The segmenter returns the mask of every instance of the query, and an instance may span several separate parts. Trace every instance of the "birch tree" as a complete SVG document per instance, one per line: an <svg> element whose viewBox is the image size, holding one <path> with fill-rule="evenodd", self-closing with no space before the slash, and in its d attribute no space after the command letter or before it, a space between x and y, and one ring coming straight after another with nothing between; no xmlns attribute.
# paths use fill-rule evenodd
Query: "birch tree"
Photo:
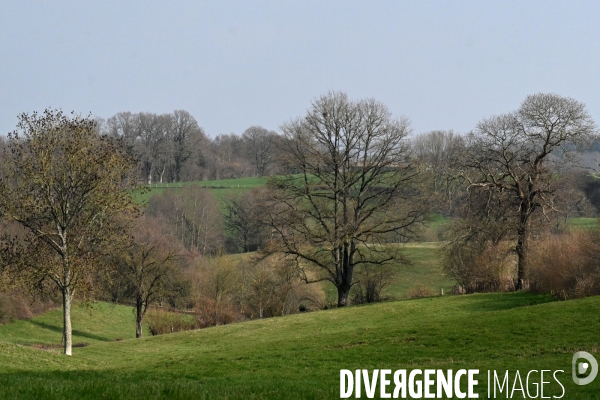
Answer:
<svg viewBox="0 0 600 400"><path fill-rule="evenodd" d="M72 355L71 307L74 296L87 290L105 267L106 252L115 250L128 222L121 216L136 211L129 189L135 177L135 161L128 155L122 141L99 135L96 122L90 118L64 114L57 110L47 110L42 114L20 114L16 132L9 134L9 148L4 152L3 173L0 179L0 211L5 221L14 221L25 228L25 234L18 238L4 238L0 254L12 277L21 279L27 285L33 287L49 281L61 292L63 303L63 342L65 355Z"/></svg>

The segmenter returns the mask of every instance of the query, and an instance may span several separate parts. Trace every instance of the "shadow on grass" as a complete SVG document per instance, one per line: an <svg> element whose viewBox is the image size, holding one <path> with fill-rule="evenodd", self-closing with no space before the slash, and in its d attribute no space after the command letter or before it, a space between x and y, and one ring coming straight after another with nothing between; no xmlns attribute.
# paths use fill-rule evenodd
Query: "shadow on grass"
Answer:
<svg viewBox="0 0 600 400"><path fill-rule="evenodd" d="M104 342L111 342L114 341L110 338L105 337L78 330L73 330L72 332L73 336L77 336ZM42 322L30 320L29 322L42 328L57 332L62 334L63 330L62 326L58 326L49 324Z"/></svg>
<svg viewBox="0 0 600 400"><path fill-rule="evenodd" d="M493 311L497 311L508 310L521 307L529 306L551 302L556 300L555 298L549 295L538 294L527 292L509 293L500 294L496 293L486 294L463 295L469 297L469 301L461 306L462 309L470 312Z"/></svg>

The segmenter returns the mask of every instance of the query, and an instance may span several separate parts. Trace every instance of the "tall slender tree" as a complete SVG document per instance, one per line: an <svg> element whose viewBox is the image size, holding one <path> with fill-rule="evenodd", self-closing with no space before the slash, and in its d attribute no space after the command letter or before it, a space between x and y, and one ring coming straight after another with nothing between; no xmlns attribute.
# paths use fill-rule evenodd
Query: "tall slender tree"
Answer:
<svg viewBox="0 0 600 400"><path fill-rule="evenodd" d="M107 267L105 263L106 252L113 251L122 238L128 219L118 218L136 210L129 190L135 177L135 162L127 152L122 142L99 134L96 123L92 118L66 114L56 110L47 110L42 114L20 114L17 130L9 135L9 145L3 160L3 173L0 179L0 211L5 221L15 221L24 227L26 233L18 239L5 237L0 248L3 264L14 278L20 278L31 287L49 280L61 292L63 303L63 332L64 354L72 355L71 307L74 296L88 288L101 271Z"/></svg>

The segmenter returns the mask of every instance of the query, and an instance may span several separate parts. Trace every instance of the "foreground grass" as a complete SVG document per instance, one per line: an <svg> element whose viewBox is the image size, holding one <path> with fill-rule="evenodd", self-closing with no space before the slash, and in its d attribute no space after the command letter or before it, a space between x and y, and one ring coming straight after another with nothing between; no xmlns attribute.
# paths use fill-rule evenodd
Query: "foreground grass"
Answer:
<svg viewBox="0 0 600 400"><path fill-rule="evenodd" d="M599 399L599 379L587 386L575 387L570 377L570 363L573 352L584 349L598 357L597 347L600 341L600 297L554 303L550 297L521 293L441 297L374 304L256 321L175 334L115 342L95 341L83 348L75 348L73 358L9 343L0 343L0 398L251 398L255 399L314 398L339 398L339 369L411 369L420 368L453 369L465 368L480 369L480 392L483 398L487 370L503 370L560 369L566 372L560 376L569 399ZM550 385L547 393L561 394Z"/></svg>

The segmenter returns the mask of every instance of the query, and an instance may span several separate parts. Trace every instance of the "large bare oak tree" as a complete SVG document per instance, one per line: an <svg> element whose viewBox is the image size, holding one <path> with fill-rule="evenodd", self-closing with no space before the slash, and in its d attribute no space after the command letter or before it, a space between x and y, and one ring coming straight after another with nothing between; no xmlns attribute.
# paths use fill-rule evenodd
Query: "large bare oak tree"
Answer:
<svg viewBox="0 0 600 400"><path fill-rule="evenodd" d="M384 105L374 100L350 101L345 93L332 92L315 100L306 115L282 126L285 137L282 162L289 175L271 180L270 185L275 197L269 216L276 239L276 251L281 251L299 264L306 281L329 280L338 290L338 307L347 305L349 291L355 282L352 276L357 265L378 265L398 261L399 256L388 243L411 233L424 214L422 204L414 201L419 193L415 184L417 172L409 162L409 145L406 138L410 131L408 119L394 119Z"/></svg>
<svg viewBox="0 0 600 400"><path fill-rule="evenodd" d="M504 202L488 201L487 207L505 207L504 213L512 223L512 228L507 237L515 239L515 250L518 260L516 289L522 289L527 275L527 242L530 235L532 218L536 213L543 217L554 208L557 187L554 183L554 174L562 163L572 163L571 151L576 146L591 139L596 132L596 127L584 104L573 99L553 94L540 93L528 96L523 102L518 110L512 113L494 116L479 122L475 131L467 136L467 150L463 163L463 175L468 183L468 190L474 193L483 191L492 199L505 198Z"/></svg>

